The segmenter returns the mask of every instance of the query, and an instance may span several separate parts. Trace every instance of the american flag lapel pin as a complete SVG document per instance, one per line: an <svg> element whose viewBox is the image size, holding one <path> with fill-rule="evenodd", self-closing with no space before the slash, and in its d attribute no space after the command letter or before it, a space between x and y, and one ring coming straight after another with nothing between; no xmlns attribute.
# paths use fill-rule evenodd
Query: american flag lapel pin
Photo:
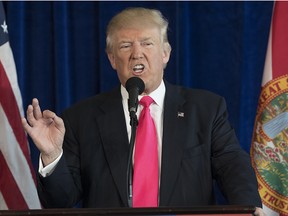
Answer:
<svg viewBox="0 0 288 216"><path fill-rule="evenodd" d="M184 112L178 112L178 115L176 116L180 117L184 117Z"/></svg>

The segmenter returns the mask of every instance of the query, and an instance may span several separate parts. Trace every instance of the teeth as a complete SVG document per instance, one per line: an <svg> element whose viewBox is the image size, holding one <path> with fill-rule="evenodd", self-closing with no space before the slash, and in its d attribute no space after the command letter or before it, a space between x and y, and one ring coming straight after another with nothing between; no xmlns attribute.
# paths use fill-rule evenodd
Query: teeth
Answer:
<svg viewBox="0 0 288 216"><path fill-rule="evenodd" d="M138 64L133 67L134 72L137 72L138 73L143 71L145 67L143 64Z"/></svg>

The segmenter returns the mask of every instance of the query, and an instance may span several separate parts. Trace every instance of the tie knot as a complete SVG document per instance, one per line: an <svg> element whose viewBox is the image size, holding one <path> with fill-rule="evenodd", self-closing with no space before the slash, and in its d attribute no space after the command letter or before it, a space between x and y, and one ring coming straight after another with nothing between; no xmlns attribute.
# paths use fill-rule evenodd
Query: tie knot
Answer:
<svg viewBox="0 0 288 216"><path fill-rule="evenodd" d="M145 107L149 107L151 104L151 102L152 104L154 100L149 96L146 96L142 97L142 98L139 103Z"/></svg>

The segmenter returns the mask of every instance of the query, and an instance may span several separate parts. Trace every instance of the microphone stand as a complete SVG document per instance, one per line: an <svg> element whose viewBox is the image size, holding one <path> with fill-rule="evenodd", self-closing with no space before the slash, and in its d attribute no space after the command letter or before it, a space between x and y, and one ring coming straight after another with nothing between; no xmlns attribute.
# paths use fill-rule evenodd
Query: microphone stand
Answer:
<svg viewBox="0 0 288 216"><path fill-rule="evenodd" d="M132 190L133 180L133 162L132 158L135 141L136 133L136 131L138 124L137 116L135 111L130 110L130 118L131 132L130 145L128 160L127 169L128 191L127 190L128 198L128 206L132 208L132 200L133 194Z"/></svg>
<svg viewBox="0 0 288 216"><path fill-rule="evenodd" d="M133 158L132 160L133 153L136 134L136 131L138 123L136 112L137 112L138 104L138 96L145 90L145 86L144 82L141 78L134 76L136 77L130 77L126 82L125 87L129 94L128 105L129 112L130 118L131 131L130 146L127 164L127 174L126 178L127 182L127 199L129 207L133 207L132 199L133 193L133 186L132 188L133 182Z"/></svg>

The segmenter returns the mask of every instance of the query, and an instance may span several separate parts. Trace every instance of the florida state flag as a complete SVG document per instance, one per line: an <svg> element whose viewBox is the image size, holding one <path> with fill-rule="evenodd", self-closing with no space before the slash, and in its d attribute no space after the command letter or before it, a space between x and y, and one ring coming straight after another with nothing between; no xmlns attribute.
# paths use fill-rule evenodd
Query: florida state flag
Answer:
<svg viewBox="0 0 288 216"><path fill-rule="evenodd" d="M255 123L251 149L252 162L257 175L259 186L259 192L261 196L264 210L268 216L284 215L288 215L288 2L282 1L275 1L267 51L261 90Z"/></svg>

